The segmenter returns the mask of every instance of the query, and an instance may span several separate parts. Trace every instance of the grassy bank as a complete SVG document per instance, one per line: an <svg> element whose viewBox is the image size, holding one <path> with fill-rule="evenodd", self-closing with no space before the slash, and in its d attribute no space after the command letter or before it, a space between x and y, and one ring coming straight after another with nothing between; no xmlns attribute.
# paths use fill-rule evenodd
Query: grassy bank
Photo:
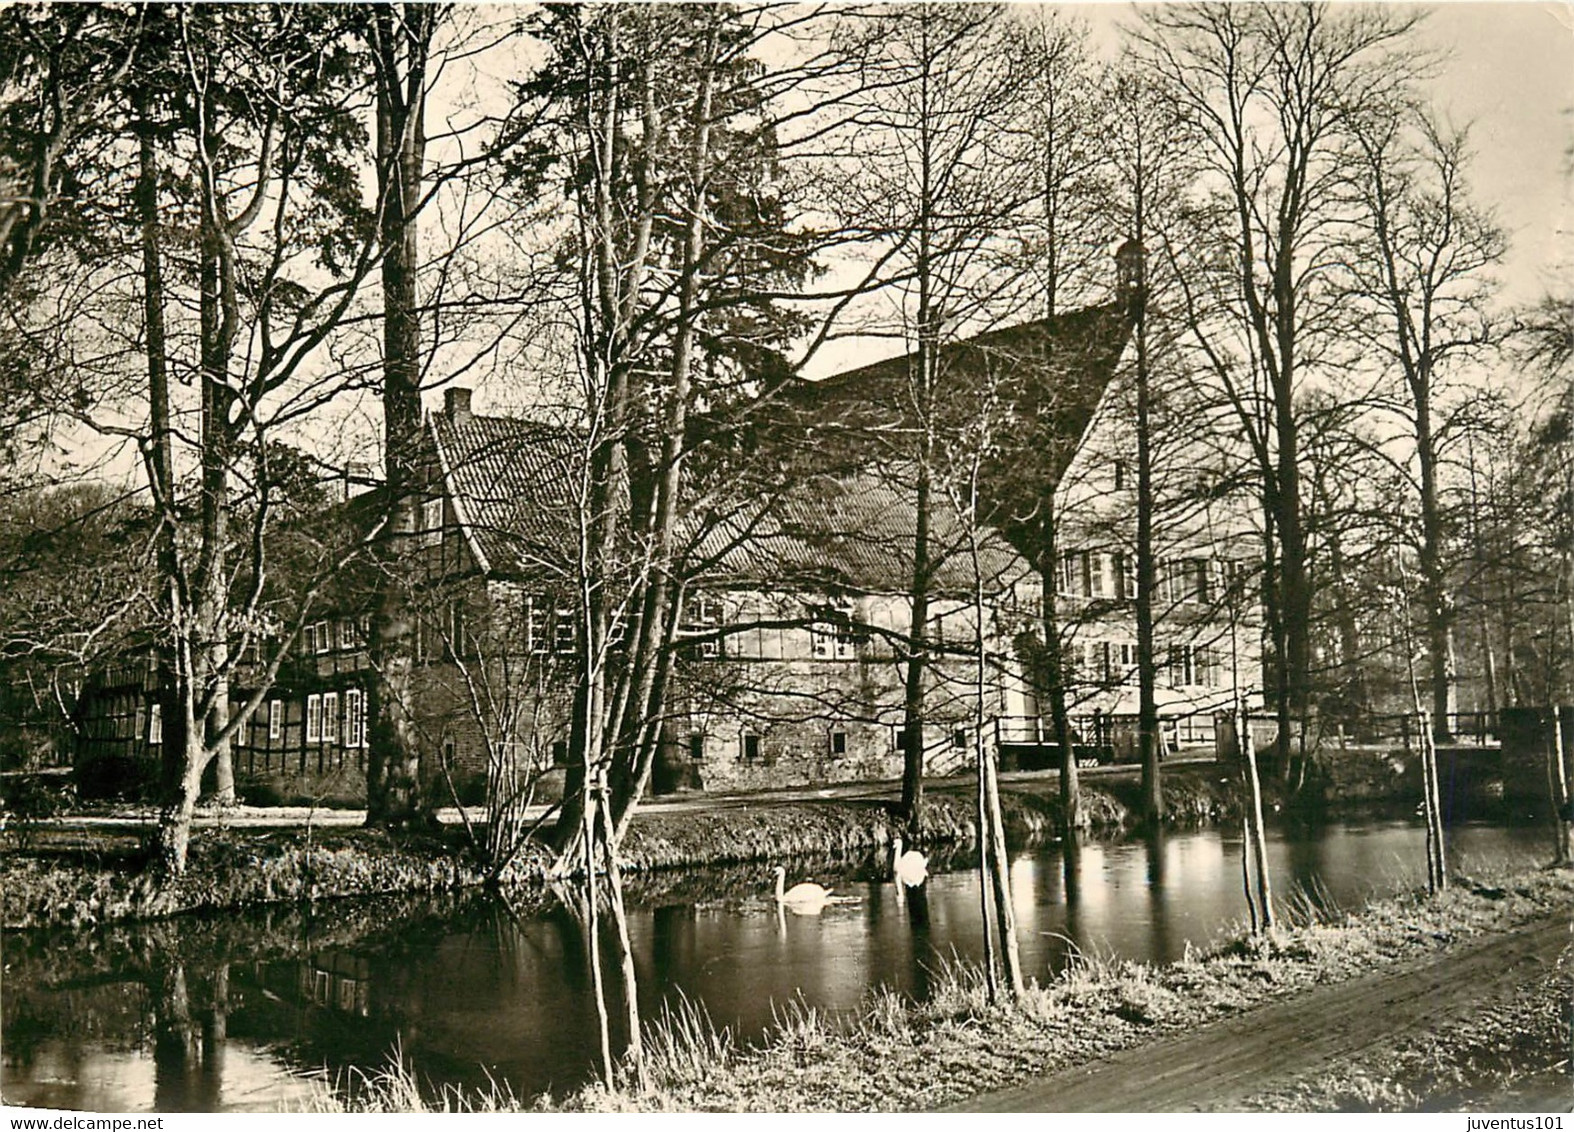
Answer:
<svg viewBox="0 0 1574 1132"><path fill-rule="evenodd" d="M65 850L50 850L46 845L26 854L11 852L0 856L0 924L9 929L49 926L78 926L274 904L299 904L344 897L447 892L480 885L486 876L469 855L459 830L410 835L355 828L318 830L202 829L193 836L187 873L174 883L162 883L151 870L149 850L123 837L105 838L106 846L78 843ZM533 847L516 868L521 881L545 875L545 848Z"/></svg>
<svg viewBox="0 0 1574 1132"><path fill-rule="evenodd" d="M656 1021L646 1038L653 1088L640 1094L625 1081L615 1090L596 1085L561 1100L536 1099L530 1107L588 1111L904 1111L932 1109L1200 1025L1274 998L1361 974L1390 963L1433 955L1456 942L1540 919L1574 905L1574 873L1543 871L1486 884L1464 880L1438 899L1414 896L1384 900L1330 922L1306 922L1281 930L1273 940L1242 938L1163 967L1089 957L1012 1005L990 1005L978 971L961 965L945 971L931 1000L913 1005L888 992L874 992L854 1017L837 1021L790 1003L763 1045L747 1049L694 1011ZM1402 1108L1435 1107L1441 1080L1446 1099L1457 1098L1491 1038L1462 1027L1452 1042L1446 1032L1395 1050L1392 1074L1343 1088L1336 1073L1258 1098L1265 1109ZM500 1088L482 1096L424 1096L408 1074L393 1068L355 1090L354 1109L365 1111L411 1111L417 1109L515 1109L527 1106ZM1555 1022L1533 1028L1538 1038L1493 1046L1498 1081L1542 1069ZM1495 1016L1508 1020L1520 1009L1554 1021L1568 1001L1569 974L1565 971L1506 1005ZM323 1088L317 1106L342 1111L344 1100Z"/></svg>
<svg viewBox="0 0 1574 1132"><path fill-rule="evenodd" d="M43 825L29 830L25 847L10 830L0 856L0 922L4 927L77 926L195 912L361 896L442 892L480 885L486 876L458 826L422 833L393 833L350 827L261 830L206 828L194 831L187 874L174 884L160 884L149 869L150 851L133 833L79 829L56 837ZM900 825L886 802L817 801L788 803L730 804L727 808L679 814L641 814L624 845L627 866L633 873L806 857L831 862L858 862L885 851ZM1234 812L1234 792L1211 765L1177 766L1166 785L1166 818L1174 824L1190 824ZM1054 836L1062 820L1055 782L1048 780L1003 791L1002 804L1010 843L1020 845ZM931 846L965 846L974 843L973 801L961 784L931 791L919 842ZM1084 803L1097 832L1116 832L1130 824L1138 802L1135 777L1103 780L1084 790ZM541 886L549 859L546 847L533 843L511 867L506 883L528 888Z"/></svg>

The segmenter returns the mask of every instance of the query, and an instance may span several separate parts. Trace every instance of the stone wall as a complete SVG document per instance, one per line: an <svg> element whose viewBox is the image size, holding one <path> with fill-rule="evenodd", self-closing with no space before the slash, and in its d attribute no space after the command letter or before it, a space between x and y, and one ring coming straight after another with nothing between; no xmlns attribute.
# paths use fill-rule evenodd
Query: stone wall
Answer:
<svg viewBox="0 0 1574 1132"><path fill-rule="evenodd" d="M690 666L675 698L671 739L663 751L667 779L682 787L712 791L737 791L900 778L902 771L903 668L892 659L777 660L765 663L726 661ZM946 774L971 760L974 698L965 661L944 661L933 664L927 693L926 764L931 774ZM1001 714L1002 687L991 688L985 715Z"/></svg>

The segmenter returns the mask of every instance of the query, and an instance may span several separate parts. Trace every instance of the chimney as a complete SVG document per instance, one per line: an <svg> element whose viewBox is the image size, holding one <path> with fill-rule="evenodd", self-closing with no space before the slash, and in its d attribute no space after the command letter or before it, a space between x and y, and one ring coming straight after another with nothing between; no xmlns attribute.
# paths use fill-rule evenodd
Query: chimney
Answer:
<svg viewBox="0 0 1574 1132"><path fill-rule="evenodd" d="M452 425L468 423L472 417L471 404L471 389L467 387L451 387L445 391L445 413Z"/></svg>
<svg viewBox="0 0 1574 1132"><path fill-rule="evenodd" d="M1140 242L1128 238L1115 253L1117 271L1116 300L1123 307L1130 311L1142 299L1145 282L1145 250Z"/></svg>

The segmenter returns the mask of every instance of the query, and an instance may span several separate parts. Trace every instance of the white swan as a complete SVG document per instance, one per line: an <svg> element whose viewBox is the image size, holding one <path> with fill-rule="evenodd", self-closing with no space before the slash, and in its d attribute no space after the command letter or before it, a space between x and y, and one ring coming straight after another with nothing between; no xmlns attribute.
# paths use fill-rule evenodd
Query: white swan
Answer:
<svg viewBox="0 0 1574 1132"><path fill-rule="evenodd" d="M892 872L893 879L908 887L916 887L921 885L927 880L927 857L917 850L908 850L904 853L904 844L900 836L893 838L893 849Z"/></svg>
<svg viewBox="0 0 1574 1132"><path fill-rule="evenodd" d="M774 870L775 880L775 897L778 904L783 905L796 912L817 912L832 900L832 891L814 882L802 882L784 891L785 871L784 866L776 866Z"/></svg>

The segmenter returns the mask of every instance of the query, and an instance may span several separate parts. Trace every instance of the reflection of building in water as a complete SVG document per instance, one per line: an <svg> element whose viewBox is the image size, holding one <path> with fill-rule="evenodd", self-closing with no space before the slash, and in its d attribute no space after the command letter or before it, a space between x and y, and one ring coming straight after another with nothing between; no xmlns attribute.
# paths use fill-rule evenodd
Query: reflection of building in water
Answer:
<svg viewBox="0 0 1574 1132"><path fill-rule="evenodd" d="M370 963L366 958L347 953L332 951L313 956L303 967L303 982L309 974L310 990L303 985L303 994L316 1004L365 1018L369 1013Z"/></svg>
<svg viewBox="0 0 1574 1132"><path fill-rule="evenodd" d="M342 951L329 951L316 954L298 965L296 993L301 1001L363 1018L370 1015L370 961L365 957Z"/></svg>

